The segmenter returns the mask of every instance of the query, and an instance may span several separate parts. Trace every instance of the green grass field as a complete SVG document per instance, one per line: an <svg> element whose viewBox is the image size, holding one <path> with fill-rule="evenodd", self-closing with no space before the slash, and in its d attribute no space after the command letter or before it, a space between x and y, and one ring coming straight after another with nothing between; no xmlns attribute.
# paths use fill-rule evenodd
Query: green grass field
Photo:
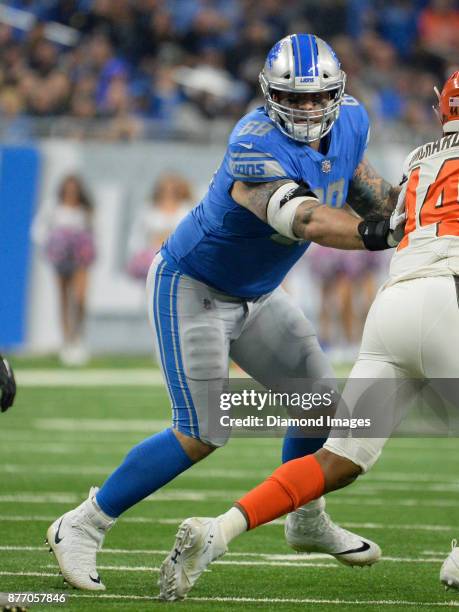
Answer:
<svg viewBox="0 0 459 612"><path fill-rule="evenodd" d="M134 444L167 424L169 410L166 394L162 386L128 386L79 382L79 386L47 386L46 375L37 383L27 379L28 363L19 363L18 378L20 389L14 409L1 416L0 443L0 591L65 592L70 596L67 606L36 606L36 610L138 611L170 608L189 611L258 610L342 610L433 609L459 605L459 594L445 593L438 581L438 570L454 536L458 536L459 458L456 440L395 439L387 446L384 456L372 472L347 489L328 496L328 509L336 521L380 543L384 557L374 568L350 569L323 555L295 555L284 542L282 522L265 526L234 541L230 552L203 576L186 602L167 604L156 602L158 566L170 547L179 521L188 516L219 515L242 493L262 479L279 463L281 440L236 440L127 513L107 536L104 550L99 554L99 569L108 590L100 596L64 588L53 556L48 554L43 542L47 526L52 520L84 499L90 486L101 483Z"/></svg>

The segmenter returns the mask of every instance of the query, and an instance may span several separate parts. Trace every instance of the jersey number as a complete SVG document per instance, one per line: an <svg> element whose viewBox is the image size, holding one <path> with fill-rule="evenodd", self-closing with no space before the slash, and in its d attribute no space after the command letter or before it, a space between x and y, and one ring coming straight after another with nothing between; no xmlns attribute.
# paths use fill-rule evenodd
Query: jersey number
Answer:
<svg viewBox="0 0 459 612"><path fill-rule="evenodd" d="M459 158L453 158L443 162L434 181L428 185L418 214L416 210L417 191L420 181L420 167L415 168L412 172L408 182L405 202L406 220L405 235L397 249L402 249L408 245L408 235L418 227L423 227L436 224L435 232L437 236L454 235L459 235Z"/></svg>
<svg viewBox="0 0 459 612"><path fill-rule="evenodd" d="M252 120L247 123L238 133L238 136L246 135L251 134L257 136L263 136L272 130L275 126L269 123L256 121Z"/></svg>
<svg viewBox="0 0 459 612"><path fill-rule="evenodd" d="M344 202L344 194L345 180L342 178L332 183L328 186L326 190L320 187L315 188L314 191L321 204L325 204L331 207L339 207L343 206Z"/></svg>

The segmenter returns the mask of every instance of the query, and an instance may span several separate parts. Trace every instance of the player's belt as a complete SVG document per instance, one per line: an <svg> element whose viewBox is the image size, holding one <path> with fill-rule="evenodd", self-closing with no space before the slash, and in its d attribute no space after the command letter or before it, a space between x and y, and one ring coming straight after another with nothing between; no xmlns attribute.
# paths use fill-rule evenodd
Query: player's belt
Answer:
<svg viewBox="0 0 459 612"><path fill-rule="evenodd" d="M256 302L270 294L262 294L261 296L247 297L243 297L233 296L229 294L220 291L212 287L212 292L215 294L216 298L222 301L227 302L241 303L248 302Z"/></svg>

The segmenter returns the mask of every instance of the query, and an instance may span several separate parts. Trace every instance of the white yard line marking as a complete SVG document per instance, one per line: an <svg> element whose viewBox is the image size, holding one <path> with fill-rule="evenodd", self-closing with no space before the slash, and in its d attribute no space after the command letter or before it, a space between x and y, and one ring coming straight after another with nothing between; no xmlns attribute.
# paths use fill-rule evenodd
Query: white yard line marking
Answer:
<svg viewBox="0 0 459 612"><path fill-rule="evenodd" d="M355 600L333 599L305 598L301 599L293 598L264 598L242 597L188 597L186 601L201 602L256 603L295 604L340 605L395 606L436 607L459 607L459 601L421 602L409 600ZM157 597L133 595L126 595L108 594L94 595L75 593L71 593L68 597L88 599L110 599L158 601Z"/></svg>
<svg viewBox="0 0 459 612"><path fill-rule="evenodd" d="M142 432L146 434L163 429L171 425L169 420L148 420L134 419L130 420L124 419L100 419L46 418L43 419L35 419L31 425L34 429L50 431L86 431L109 432L119 431L122 432Z"/></svg>
<svg viewBox="0 0 459 612"><path fill-rule="evenodd" d="M391 529L428 531L441 532L450 532L454 533L457 529L457 525L441 525L419 524L394 524L372 523L340 522L341 525L346 528L357 529L363 528L370 529ZM182 519L174 519L170 518L160 519L152 519L152 522L156 522L159 524L169 525L178 524ZM284 519L278 519L264 525L267 526L280 526L284 525Z"/></svg>
<svg viewBox="0 0 459 612"><path fill-rule="evenodd" d="M35 466L11 464L0 465L0 473L17 474L60 474L69 476L81 474L88 475L102 475L107 474L111 471L111 467L81 466L51 465L41 465Z"/></svg>
<svg viewBox="0 0 459 612"><path fill-rule="evenodd" d="M160 371L153 368L132 368L81 370L30 369L15 369L15 375L18 385L22 387L64 387L73 386L77 387L114 386L129 386L164 387L164 381ZM246 373L230 371L230 378L247 378Z"/></svg>
<svg viewBox="0 0 459 612"><path fill-rule="evenodd" d="M418 473L384 471L380 471L369 475L368 481L378 481L411 482L430 482L434 481L443 484L449 483L452 484L459 484L459 479L455 477L454 478L450 478L443 476L440 479L436 478L436 474Z"/></svg>
<svg viewBox="0 0 459 612"><path fill-rule="evenodd" d="M63 455L67 461L69 457L77 455L79 460L81 456L83 456L88 448L82 447L75 444L69 444L39 443L27 445L20 441L21 451L22 455L26 455L29 457L36 455L43 455L48 456L48 461L51 455ZM126 441L109 443L105 440L97 449L98 456L105 455L111 458L115 455L118 455L136 444L140 440L133 441L126 446ZM10 459L12 453L17 451L18 447L18 442L12 443L5 449L5 443L1 440L0 456L7 455ZM29 472L33 473L38 461L35 457L31 460L35 462L33 466L29 464ZM113 463L105 470L112 471L114 466ZM111 443L114 448L109 448Z"/></svg>
<svg viewBox="0 0 459 612"><path fill-rule="evenodd" d="M49 474L106 474L113 468L112 464L105 467L95 466L77 466L73 464L45 465L34 466L14 463L0 463L0 472L13 473L32 473L43 472ZM214 468L208 469L200 467L183 475L183 479L202 479L206 478L227 479L260 479L269 476L269 470L229 470ZM402 482L414 482L427 483L432 482L433 477L427 475L386 473L374 478L369 477L362 485L381 487L380 483L385 481ZM458 478L449 480L444 478L439 481L435 479L435 484L459 487L459 482ZM121 420L117 421L109 421L108 428L119 428L120 432L126 421ZM133 421L133 428L144 427L160 421ZM345 493L340 495L340 504L344 499L359 497L365 504L365 496L351 495ZM88 419L91 423L90 430L95 422L97 426L107 424L106 420L94 420ZM415 499L409 503L405 501L402 505L419 505L423 501ZM82 428L85 429L85 422L80 420L72 420L71 428L83 422ZM41 452L48 452L49 445L39 445ZM65 444L59 444L57 449L64 451L69 449ZM450 501L446 504L452 506L457 507L457 502ZM367 505L378 505L371 498ZM85 449L81 448L78 450L83 454ZM57 421L69 421L69 419L60 419ZM98 442L92 442L97 447ZM336 498L330 497L331 502ZM28 453L29 446L25 446ZM426 490L423 484L421 489ZM78 445L73 445L76 450ZM10 456L10 450L6 451ZM398 491L399 485L395 485ZM13 445L17 447L16 441Z"/></svg>
<svg viewBox="0 0 459 612"><path fill-rule="evenodd" d="M260 559L253 561L218 561L217 564L244 565L265 565L303 567L311 566L316 567L339 567L329 555L317 553L307 554L277 554L261 553L239 552L230 552L225 555L227 557L239 558L249 557L253 559ZM158 549L113 549L107 548L101 550L99 554L116 555L136 555L159 556L166 555L171 551ZM440 556L441 553L434 553L437 557L421 558L382 556L381 561L400 563L441 563L444 559L444 555ZM46 545L41 546L0 546L0 551L11 552L40 552L42 553L46 551ZM154 570L155 568L110 566L100 566L100 569L118 570L125 569L128 571L146 571L150 569ZM324 564L310 563L316 560L323 560L331 562ZM55 565L46 565L45 568L51 568Z"/></svg>
<svg viewBox="0 0 459 612"><path fill-rule="evenodd" d="M212 565L246 566L262 566L285 567L294 567L303 568L308 567L332 569L340 569L339 565L335 563L293 562L279 562L257 561L214 561ZM112 571L141 572L159 572L159 566L113 566L97 565L99 571ZM44 569L50 569L56 566L53 565L44 565Z"/></svg>
<svg viewBox="0 0 459 612"><path fill-rule="evenodd" d="M390 499L390 506L414 507L437 508L441 507L446 508L457 508L458 504L457 501L451 500L435 500L429 501L409 498L407 499ZM343 494L341 497L327 498L327 505L335 502L339 505L378 506L387 506L388 502L387 498L363 497Z"/></svg>
<svg viewBox="0 0 459 612"><path fill-rule="evenodd" d="M456 495L459 490L459 482L445 484L429 483L410 483L388 483L388 484L380 482L362 482L359 485L359 491L371 493L371 492L390 491L413 492L431 492L452 493Z"/></svg>
<svg viewBox="0 0 459 612"><path fill-rule="evenodd" d="M370 523L365 523L343 522L342 525L347 528L388 529L412 530L429 531L449 531L457 529L457 526L438 525L422 524L392 524Z"/></svg>
<svg viewBox="0 0 459 612"><path fill-rule="evenodd" d="M18 576L25 577L23 576L44 577L52 577L56 578L58 574L54 573L30 572L18 572L0 571L0 575L3 576Z"/></svg>
<svg viewBox="0 0 459 612"><path fill-rule="evenodd" d="M177 489L168 491L159 491L142 501L146 502L183 501L194 501L199 502L212 500L233 502L235 498L242 496L244 492L236 490L227 490L213 489L207 490ZM81 503L85 498L85 494L71 493L45 492L41 493L24 492L22 493L4 495L0 495L0 503L14 503L18 502L25 503Z"/></svg>
<svg viewBox="0 0 459 612"><path fill-rule="evenodd" d="M83 501L82 500L81 496L76 494L48 493L41 494L31 493L19 493L21 494L4 495L0 495L0 503L38 503L36 504L45 503L70 504Z"/></svg>
<svg viewBox="0 0 459 612"><path fill-rule="evenodd" d="M445 559L445 554L443 557L427 558L417 558L395 557L384 557L386 556L381 557L381 561L393 562L400 563L436 563L434 564L442 563Z"/></svg>
<svg viewBox="0 0 459 612"><path fill-rule="evenodd" d="M315 604L354 605L371 605L375 606L380 605L398 606L402 605L413 606L422 606L446 607L459 606L459 601L437 602L419 602L408 600L360 600L326 599L310 598L304 599L282 598L226 598L222 597L210 598L204 598L190 597L189 600L198 601L216 601L220 602L231 601L243 603L256 603L260 602L273 603Z"/></svg>
<svg viewBox="0 0 459 612"><path fill-rule="evenodd" d="M56 516L27 516L5 515L0 515L0 522L29 522L33 521L40 522L53 522L56 518ZM143 524L161 524L158 520L148 517L126 517L122 519L125 523ZM179 518L177 519L164 519L169 522L162 524L169 524L178 525L184 518Z"/></svg>
<svg viewBox="0 0 459 612"><path fill-rule="evenodd" d="M158 370L145 368L138 369L119 369L75 370L77 371L44 369L22 370L15 370L15 376L19 386L30 387L60 387L75 386L79 387L108 386L127 386L131 385L140 386L163 386L163 379L161 374Z"/></svg>
<svg viewBox="0 0 459 612"><path fill-rule="evenodd" d="M451 532L453 535L457 530L457 525L408 524L391 524L362 522L344 522L340 523L344 528L359 529L384 529L425 531L442 532ZM171 518L141 517L127 517L122 519L122 522L129 523L141 523L167 525L174 525L178 526L185 517ZM30 516L0 515L0 521L15 521L19 522L35 520L36 521L53 521L56 517L46 516ZM59 502L53 501L52 494L44 496L45 500L38 501L33 497L33 503L69 503L68 501L64 502ZM4 501L4 498L14 497L14 502L21 500L27 500L29 496L0 496L0 502ZM267 526L281 526L285 523L283 519L278 519L267 524ZM75 496L74 502L81 501L81 496ZM433 554L441 554L436 552Z"/></svg>
<svg viewBox="0 0 459 612"><path fill-rule="evenodd" d="M217 489L175 489L158 491L144 500L149 503L160 503L170 501L192 501L197 502L220 501L230 503L244 494L243 490L229 489L225 490ZM85 493L71 493L49 492L36 493L32 492L24 492L0 495L0 503L29 503L38 504L47 503L66 504L79 503L85 499ZM329 502L332 508L334 504L341 505L358 505L374 507L381 507L387 505L387 499L379 497L344 495L337 497L330 497ZM453 500L418 500L414 498L390 500L391 506L437 508L456 508L458 503ZM99 476L108 474L110 470L96 467L92 468L81 467L79 473L85 475ZM61 471L58 465L55 474L72 474L64 469ZM48 473L45 465L37 469L37 473ZM6 465L3 473L16 473L15 469L10 469ZM19 469L18 473L22 473Z"/></svg>

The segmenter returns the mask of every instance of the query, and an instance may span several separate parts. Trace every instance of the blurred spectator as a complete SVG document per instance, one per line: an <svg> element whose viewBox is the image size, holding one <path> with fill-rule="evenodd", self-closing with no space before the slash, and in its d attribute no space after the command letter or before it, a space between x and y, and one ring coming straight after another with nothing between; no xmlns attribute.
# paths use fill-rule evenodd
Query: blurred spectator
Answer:
<svg viewBox="0 0 459 612"><path fill-rule="evenodd" d="M88 60L85 68L89 69L92 73L97 76L97 82L95 94L98 107L104 109L109 89L114 80L121 81L125 81L128 76L127 65L125 61L117 56L113 46L108 37L103 34L96 34L91 40L88 45Z"/></svg>
<svg viewBox="0 0 459 612"><path fill-rule="evenodd" d="M175 78L175 72L171 67L165 66L160 66L157 71L155 80L153 84L153 91L146 111L149 116L160 121L166 125L175 123L176 119L176 114L179 112L184 100L184 96Z"/></svg>
<svg viewBox="0 0 459 612"><path fill-rule="evenodd" d="M129 241L129 251L131 255L127 268L129 275L138 279L145 280L150 266L155 254L159 249L162 243L175 228L194 203L191 184L183 176L173 173L166 173L159 177L154 187L150 198L140 210L134 220Z"/></svg>
<svg viewBox="0 0 459 612"><path fill-rule="evenodd" d="M396 0L389 3L380 1L377 16L377 22L376 26L382 37L393 46L401 58L407 59L410 55L416 40L417 33L418 3L408 0Z"/></svg>
<svg viewBox="0 0 459 612"><path fill-rule="evenodd" d="M0 92L0 136L3 143L24 142L30 138L30 120L23 114L24 104L22 97L19 91L10 87L5 87Z"/></svg>
<svg viewBox="0 0 459 612"><path fill-rule="evenodd" d="M87 361L88 355L84 342L84 328L86 312L86 300L89 268L95 259L95 249L92 230L93 204L81 179L74 175L68 175L61 182L58 189L56 201L44 205L34 222L32 230L33 239L43 250L46 258L53 267L58 284L63 343L60 355L62 362L67 365L82 365Z"/></svg>
<svg viewBox="0 0 459 612"><path fill-rule="evenodd" d="M458 62L459 46L459 10L455 0L431 0L428 5L422 12L420 16L419 25L420 45L427 51L446 60L451 60L454 56L454 61Z"/></svg>
<svg viewBox="0 0 459 612"><path fill-rule="evenodd" d="M384 123L384 135L405 140L408 130L420 140L435 132L431 93L419 97L418 84L420 80L438 83L459 64L459 10L455 0L398 0L388 3L383 0L311 0L307 2L268 0L143 0L8 0L6 4L27 12L31 18L29 31L0 24L0 82L18 91L23 115L42 118L75 117L78 122L58 122L58 134L71 136L127 139L139 137L187 135L202 138L214 134L227 134L236 117L260 102L258 75L267 52L274 42L289 32L312 31L333 44L348 75L348 92L362 99L375 121L375 130ZM51 20L75 29L76 37L55 38L46 27ZM55 125L49 120L49 131L55 133ZM94 129L94 121L103 118L98 127Z"/></svg>

